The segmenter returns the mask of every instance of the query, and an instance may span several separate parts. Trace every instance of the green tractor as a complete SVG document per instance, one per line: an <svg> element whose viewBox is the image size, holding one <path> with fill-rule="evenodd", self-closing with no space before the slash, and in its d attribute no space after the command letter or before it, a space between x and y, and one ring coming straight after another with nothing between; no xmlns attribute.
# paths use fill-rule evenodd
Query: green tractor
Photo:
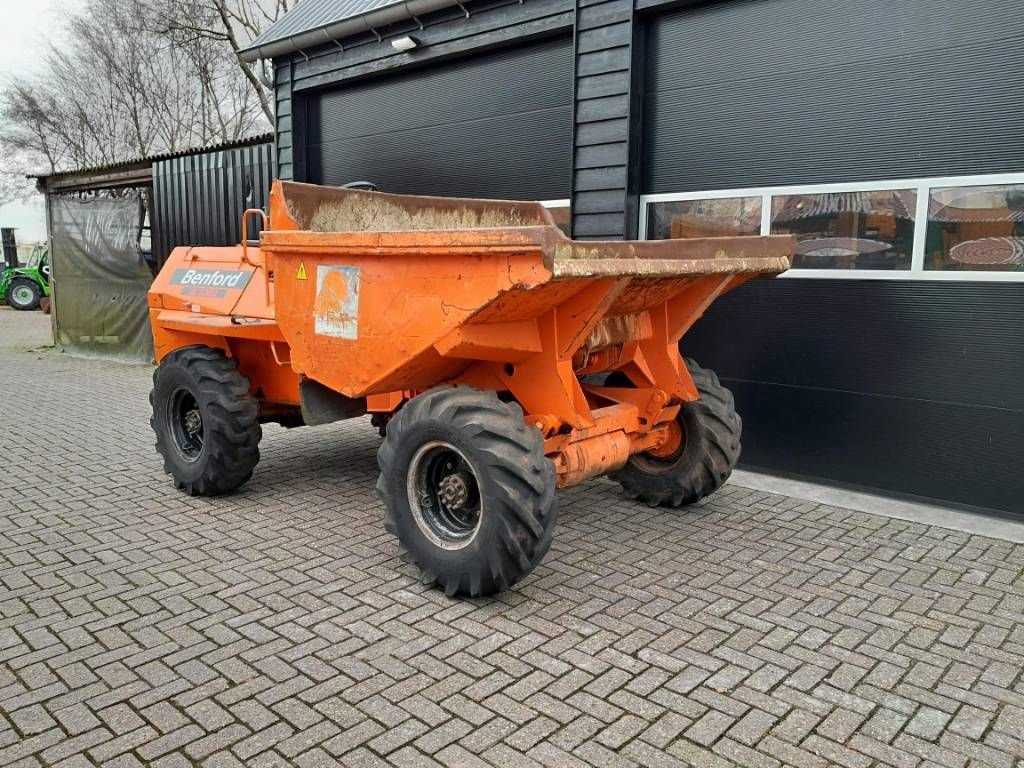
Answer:
<svg viewBox="0 0 1024 768"><path fill-rule="evenodd" d="M0 274L0 303L5 301L13 308L19 310L33 310L38 308L42 298L50 296L49 276L50 268L47 247L39 245L35 247L27 263L23 266L4 268Z"/></svg>

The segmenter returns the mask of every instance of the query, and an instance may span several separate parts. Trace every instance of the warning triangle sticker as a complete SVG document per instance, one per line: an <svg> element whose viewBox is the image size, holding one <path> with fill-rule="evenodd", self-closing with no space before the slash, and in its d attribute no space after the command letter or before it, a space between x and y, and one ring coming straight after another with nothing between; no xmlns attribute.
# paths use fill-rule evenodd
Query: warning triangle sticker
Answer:
<svg viewBox="0 0 1024 768"><path fill-rule="evenodd" d="M301 280L307 280L307 274L306 269L303 262L300 261L296 276L296 279Z"/></svg>

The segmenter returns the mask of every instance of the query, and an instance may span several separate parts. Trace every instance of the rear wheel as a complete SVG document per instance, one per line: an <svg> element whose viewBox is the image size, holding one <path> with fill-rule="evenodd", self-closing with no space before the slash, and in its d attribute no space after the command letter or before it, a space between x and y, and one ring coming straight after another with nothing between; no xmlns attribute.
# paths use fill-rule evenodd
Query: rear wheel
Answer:
<svg viewBox="0 0 1024 768"><path fill-rule="evenodd" d="M641 500L651 506L659 505L676 507L694 503L717 491L727 480L739 460L742 422L736 411L732 393L720 383L715 373L687 358L686 364L700 395L700 400L683 404L672 430L677 441L675 448L668 452L645 453L632 456L624 467L611 474L612 479L620 483L629 498Z"/></svg>
<svg viewBox="0 0 1024 768"><path fill-rule="evenodd" d="M202 345L175 350L163 359L154 374L154 387L150 396L153 413L150 423L157 437L156 448L163 458L165 472L173 476L176 487L192 495L210 496L232 491L249 479L259 459L258 445L262 434L258 419L258 402L249 394L249 380L239 372L236 362L219 351Z"/></svg>
<svg viewBox="0 0 1024 768"><path fill-rule="evenodd" d="M28 311L36 309L42 296L42 292L38 284L31 279L22 277L12 280L8 293L8 302L11 307L17 310Z"/></svg>
<svg viewBox="0 0 1024 768"><path fill-rule="evenodd" d="M525 426L521 409L516 403L502 403L495 394L463 386L432 390L411 400L391 419L377 456L381 472L376 486L386 508L385 528L399 538L401 558L419 567L423 583L437 583L449 595L482 596L507 589L534 569L551 545L556 519L554 465L544 456L543 439L538 430Z"/></svg>

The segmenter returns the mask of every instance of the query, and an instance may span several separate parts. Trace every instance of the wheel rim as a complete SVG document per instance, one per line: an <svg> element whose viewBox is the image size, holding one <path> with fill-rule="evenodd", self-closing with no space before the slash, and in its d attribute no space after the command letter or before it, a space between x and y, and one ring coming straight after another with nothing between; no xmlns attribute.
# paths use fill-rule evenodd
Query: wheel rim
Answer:
<svg viewBox="0 0 1024 768"><path fill-rule="evenodd" d="M465 455L452 444L442 441L432 441L421 446L411 459L407 482L407 494L414 520L421 531L434 545L447 550L457 550L466 547L474 540L481 526L483 511L478 476Z"/></svg>
<svg viewBox="0 0 1024 768"><path fill-rule="evenodd" d="M658 459L670 459L676 457L681 450L684 440L682 428L677 419L671 421L665 425L665 442L661 445L646 452L646 455Z"/></svg>
<svg viewBox="0 0 1024 768"><path fill-rule="evenodd" d="M205 433L201 410L197 401L189 390L183 388L175 391L169 401L168 415L172 436L179 452L187 461L194 461L198 459L203 449Z"/></svg>
<svg viewBox="0 0 1024 768"><path fill-rule="evenodd" d="M19 305L26 305L32 302L33 297L33 293L31 289L22 285L20 286L16 286L12 292L12 300Z"/></svg>
<svg viewBox="0 0 1024 768"><path fill-rule="evenodd" d="M656 475L673 469L686 449L687 438L685 425L682 418L678 418L669 428L670 432L666 445L661 448L633 455L632 460L637 467L648 474Z"/></svg>

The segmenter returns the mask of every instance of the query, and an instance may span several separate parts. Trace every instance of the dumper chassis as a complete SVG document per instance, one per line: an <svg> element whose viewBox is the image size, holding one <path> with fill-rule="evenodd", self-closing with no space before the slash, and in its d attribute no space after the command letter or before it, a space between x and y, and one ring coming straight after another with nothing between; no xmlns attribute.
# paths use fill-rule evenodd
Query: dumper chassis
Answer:
<svg viewBox="0 0 1024 768"><path fill-rule="evenodd" d="M789 237L745 237L649 242L575 242L562 235L543 206L529 203L402 196L277 181L272 189L269 215L251 210L243 217L243 242L235 247L175 249L150 290L149 303L158 364L151 399L158 452L178 488L195 496L232 492L250 478L258 461L262 422L317 425L370 414L385 435L378 453L378 492L385 509L385 528L398 538L400 557L416 566L424 583L439 585L449 595L483 596L507 589L533 570L551 546L557 515L557 490L606 474L620 483L627 497L655 506L691 505L722 487L739 458L741 425L731 394L712 372L679 355L678 342L714 299L750 278L786 270L794 242ZM244 230L254 214L263 218L260 238L250 242Z"/></svg>

